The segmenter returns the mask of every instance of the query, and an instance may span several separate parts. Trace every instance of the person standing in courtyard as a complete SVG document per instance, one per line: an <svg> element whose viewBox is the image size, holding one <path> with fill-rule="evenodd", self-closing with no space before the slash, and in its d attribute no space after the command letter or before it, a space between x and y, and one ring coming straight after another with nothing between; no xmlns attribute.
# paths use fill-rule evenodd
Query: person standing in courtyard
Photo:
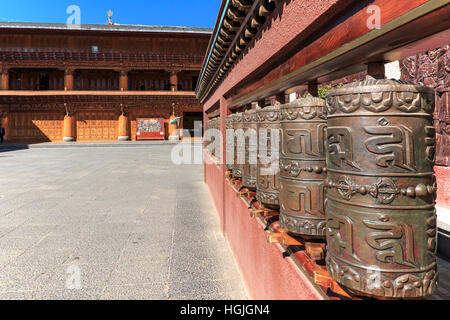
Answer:
<svg viewBox="0 0 450 320"><path fill-rule="evenodd" d="M5 130L5 128L0 125L0 143L3 143L4 137L6 133Z"/></svg>

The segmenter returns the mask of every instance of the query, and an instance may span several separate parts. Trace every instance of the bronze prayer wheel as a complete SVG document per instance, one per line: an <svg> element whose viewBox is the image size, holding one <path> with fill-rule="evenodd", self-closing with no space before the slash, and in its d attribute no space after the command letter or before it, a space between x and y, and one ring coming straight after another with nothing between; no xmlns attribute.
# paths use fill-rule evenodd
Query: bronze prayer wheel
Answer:
<svg viewBox="0 0 450 320"><path fill-rule="evenodd" d="M403 81L368 78L364 81L350 84L328 93L327 100L328 118L327 141L327 165L328 169L326 210L327 226L327 268L332 277L342 285L355 292L365 295L387 298L421 297L432 293L437 285L436 236L436 218L435 207L436 181L433 173L435 142L435 132L432 121L434 105L434 91L430 88L411 84Z"/></svg>
<svg viewBox="0 0 450 320"><path fill-rule="evenodd" d="M234 152L234 138L232 138L227 135L226 136L226 143L227 161L226 166L229 171L233 170L234 161L233 160L235 159L229 159L227 155L235 153ZM232 114L226 117L226 127L227 133L231 130L233 129L233 119L234 115Z"/></svg>
<svg viewBox="0 0 450 320"><path fill-rule="evenodd" d="M221 147L219 141L215 143L215 153L214 153L216 157L220 159L221 155ZM214 123L214 129L218 131L220 134L220 117L216 117Z"/></svg>
<svg viewBox="0 0 450 320"><path fill-rule="evenodd" d="M220 143L216 143L216 157L220 159L221 157L222 150L221 149ZM220 128L221 122L220 117L217 117L216 120L215 124L215 128L220 134L221 130L221 126Z"/></svg>
<svg viewBox="0 0 450 320"><path fill-rule="evenodd" d="M242 175L243 161L238 162L238 153L240 150L240 148L238 148L238 144L239 140L237 137L239 131L243 132L242 113L236 113L232 115L232 127L234 131L234 137L233 141L234 149L234 162L232 172L232 176L235 178L242 178ZM245 159L245 155L241 155L242 159Z"/></svg>
<svg viewBox="0 0 450 320"><path fill-rule="evenodd" d="M279 106L271 106L257 110L258 152L257 177L257 186L256 199L266 206L275 208L279 208L279 191L280 187L279 178L279 154L280 150L279 145L279 140L274 149L272 146L272 137L272 131L276 131L280 140L281 130ZM266 132L263 139L262 134L265 128ZM276 170L273 170L273 166L276 162ZM276 154L272 154L272 151L276 151Z"/></svg>
<svg viewBox="0 0 450 320"><path fill-rule="evenodd" d="M257 130L256 109L245 111L242 115L242 119L245 135L245 162L242 168L242 186L247 188L251 190L256 190L257 185L256 181L257 175L257 153L258 149L257 140Z"/></svg>
<svg viewBox="0 0 450 320"><path fill-rule="evenodd" d="M208 148L212 155L213 154L214 156L214 148L213 150L214 142L214 138L212 138L210 143L209 144L209 148ZM211 119L209 123L210 125L210 130L214 129L214 123L215 119Z"/></svg>
<svg viewBox="0 0 450 320"><path fill-rule="evenodd" d="M210 125L209 121L210 123L210 120L205 120L204 123L204 128L205 134L208 130ZM206 150L208 145L206 141L206 140L205 141L204 139L203 146Z"/></svg>
<svg viewBox="0 0 450 320"><path fill-rule="evenodd" d="M220 150L215 149L216 143L214 136L211 140L211 141L209 144L209 149L211 152L215 157L219 157ZM218 117L215 118L210 120L210 129L217 130L221 128L219 128L220 124L220 118Z"/></svg>
<svg viewBox="0 0 450 320"><path fill-rule="evenodd" d="M213 120L211 119L212 120L207 120L205 123L205 132L213 128L212 127ZM211 155L212 153L212 142L210 141L205 141L205 147L208 151Z"/></svg>
<svg viewBox="0 0 450 320"><path fill-rule="evenodd" d="M281 138L280 173L280 224L282 228L292 233L309 238L325 238L326 226L324 208L324 181L326 177L325 154L326 117L325 100L318 98L310 97L293 101L280 107L282 136Z"/></svg>

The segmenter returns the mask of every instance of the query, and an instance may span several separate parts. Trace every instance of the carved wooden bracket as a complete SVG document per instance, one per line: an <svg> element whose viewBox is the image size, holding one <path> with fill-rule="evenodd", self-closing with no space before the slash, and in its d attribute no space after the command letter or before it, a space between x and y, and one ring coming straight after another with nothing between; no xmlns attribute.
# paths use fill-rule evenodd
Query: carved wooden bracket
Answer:
<svg viewBox="0 0 450 320"><path fill-rule="evenodd" d="M329 288L332 291L348 298L354 298L341 288L339 285L331 276L326 270L315 270L313 274L315 283L325 288Z"/></svg>
<svg viewBox="0 0 450 320"><path fill-rule="evenodd" d="M288 246L294 245L299 246L303 245L303 243L302 243L290 236L285 232L273 232L271 233L270 233L266 236L268 243L277 243Z"/></svg>
<svg viewBox="0 0 450 320"><path fill-rule="evenodd" d="M275 216L279 216L279 212L277 211L266 209L256 209L251 211L250 216L253 218L267 218Z"/></svg>
<svg viewBox="0 0 450 320"><path fill-rule="evenodd" d="M305 246L307 255L312 259L316 261L320 261L325 259L326 251L326 243L322 243L308 242L309 241L305 242Z"/></svg>
<svg viewBox="0 0 450 320"><path fill-rule="evenodd" d="M0 67L0 74L4 75L8 74L10 69L9 66L5 65L6 64L1 64Z"/></svg>
<svg viewBox="0 0 450 320"><path fill-rule="evenodd" d="M128 76L128 75L131 70L132 69L121 69L117 70L120 74L122 77Z"/></svg>
<svg viewBox="0 0 450 320"><path fill-rule="evenodd" d="M65 75L67 76L72 75L73 75L76 69L74 68L64 68L63 70Z"/></svg>
<svg viewBox="0 0 450 320"><path fill-rule="evenodd" d="M74 110L73 106L70 105L66 103L64 103L65 116L67 116L71 117L73 114Z"/></svg>
<svg viewBox="0 0 450 320"><path fill-rule="evenodd" d="M120 104L120 114L124 116L128 116L128 107L122 104Z"/></svg>
<svg viewBox="0 0 450 320"><path fill-rule="evenodd" d="M182 70L177 68L177 69L168 68L166 69L164 70L172 75L175 75L181 72Z"/></svg>

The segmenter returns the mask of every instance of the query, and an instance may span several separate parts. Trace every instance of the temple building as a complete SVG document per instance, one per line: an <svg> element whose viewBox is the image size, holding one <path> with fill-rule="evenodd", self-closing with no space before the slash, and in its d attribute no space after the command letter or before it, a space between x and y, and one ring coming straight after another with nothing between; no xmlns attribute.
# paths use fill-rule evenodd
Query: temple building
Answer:
<svg viewBox="0 0 450 320"><path fill-rule="evenodd" d="M202 107L196 98L194 92L205 53L211 34L211 29L204 28L109 25L83 25L78 29L63 24L25 23L0 22L0 115L2 125L5 129L7 141L31 143L38 142L89 141L139 140L137 119L158 119L165 128L161 138L167 139L177 131L181 137L194 134L194 121L202 121Z"/></svg>
<svg viewBox="0 0 450 320"><path fill-rule="evenodd" d="M204 106L205 127L220 130L223 138L221 144L205 136L204 160L204 180L216 205L223 233L230 244L251 298L258 300L307 299L353 299L448 298L448 276L446 266L450 252L450 179L449 34L449 1L417 0L395 2L387 0L362 1L352 0L309 1L299 0L223 0L196 90L197 97ZM279 151L273 152L274 140L267 130L280 134ZM235 135L227 134L229 129L235 129Z"/></svg>

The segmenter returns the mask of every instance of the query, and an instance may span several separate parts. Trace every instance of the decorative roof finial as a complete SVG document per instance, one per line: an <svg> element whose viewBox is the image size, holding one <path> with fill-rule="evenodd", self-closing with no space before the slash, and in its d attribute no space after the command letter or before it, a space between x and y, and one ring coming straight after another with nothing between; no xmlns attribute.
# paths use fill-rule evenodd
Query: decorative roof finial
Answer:
<svg viewBox="0 0 450 320"><path fill-rule="evenodd" d="M108 21L109 25L114 25L114 22L112 20L113 13L112 10L109 10L107 13L108 17Z"/></svg>

